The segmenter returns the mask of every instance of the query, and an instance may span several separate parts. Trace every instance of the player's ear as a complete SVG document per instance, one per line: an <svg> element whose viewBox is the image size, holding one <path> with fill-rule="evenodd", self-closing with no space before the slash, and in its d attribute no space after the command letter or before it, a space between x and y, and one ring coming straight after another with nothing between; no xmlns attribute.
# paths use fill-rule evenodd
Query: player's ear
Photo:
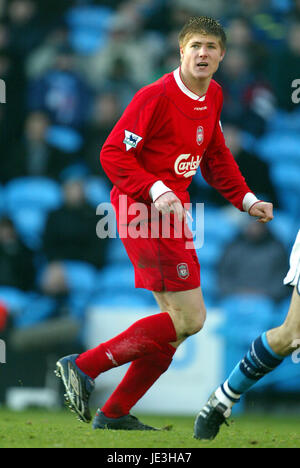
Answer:
<svg viewBox="0 0 300 468"><path fill-rule="evenodd" d="M221 50L220 62L221 61L223 60L226 53L226 49L225 48Z"/></svg>
<svg viewBox="0 0 300 468"><path fill-rule="evenodd" d="M181 63L183 61L184 55L184 49L181 45L180 48L180 55Z"/></svg>

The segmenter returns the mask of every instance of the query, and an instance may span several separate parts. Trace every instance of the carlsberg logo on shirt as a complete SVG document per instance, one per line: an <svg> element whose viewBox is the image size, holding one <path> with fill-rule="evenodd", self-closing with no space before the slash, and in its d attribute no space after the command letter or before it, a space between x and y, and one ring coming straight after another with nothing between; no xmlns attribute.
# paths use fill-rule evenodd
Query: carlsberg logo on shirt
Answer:
<svg viewBox="0 0 300 468"><path fill-rule="evenodd" d="M178 157L175 162L174 169L176 174L183 177L187 178L191 176L195 175L198 168L202 159L198 154L197 157L191 156L190 152L189 154L183 154Z"/></svg>

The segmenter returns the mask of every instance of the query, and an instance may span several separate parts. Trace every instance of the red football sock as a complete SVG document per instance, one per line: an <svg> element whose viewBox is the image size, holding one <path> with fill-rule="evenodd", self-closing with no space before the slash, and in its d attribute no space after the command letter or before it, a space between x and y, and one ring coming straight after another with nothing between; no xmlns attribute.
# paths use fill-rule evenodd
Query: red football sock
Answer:
<svg viewBox="0 0 300 468"><path fill-rule="evenodd" d="M134 361L130 366L122 381L110 397L101 410L107 418L117 418L129 414L131 408L135 405L157 380L169 367L172 361L173 356L176 350L172 345L166 344L162 349L162 351L158 351L146 356L140 358Z"/></svg>
<svg viewBox="0 0 300 468"><path fill-rule="evenodd" d="M137 321L130 327L119 335L91 350L86 351L76 359L76 363L82 371L94 379L101 373L129 362L151 353L161 350L162 346L168 343L177 341L177 336L172 319L169 314L165 312L150 316Z"/></svg>

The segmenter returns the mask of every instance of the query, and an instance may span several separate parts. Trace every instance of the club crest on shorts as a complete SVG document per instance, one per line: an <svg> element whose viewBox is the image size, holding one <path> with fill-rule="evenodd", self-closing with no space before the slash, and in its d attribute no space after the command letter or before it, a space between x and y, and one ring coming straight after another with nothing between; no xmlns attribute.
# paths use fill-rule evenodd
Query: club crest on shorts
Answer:
<svg viewBox="0 0 300 468"><path fill-rule="evenodd" d="M189 272L188 265L185 263L181 263L177 265L177 271L179 278L183 279L187 279L189 276Z"/></svg>
<svg viewBox="0 0 300 468"><path fill-rule="evenodd" d="M202 126L198 126L196 135L196 139L197 143L199 146L203 143L204 139L204 128Z"/></svg>

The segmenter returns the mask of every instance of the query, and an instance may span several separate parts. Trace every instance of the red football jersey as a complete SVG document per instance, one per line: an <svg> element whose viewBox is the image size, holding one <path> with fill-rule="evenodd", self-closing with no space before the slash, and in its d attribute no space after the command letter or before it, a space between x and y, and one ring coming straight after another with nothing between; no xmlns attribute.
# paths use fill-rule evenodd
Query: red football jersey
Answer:
<svg viewBox="0 0 300 468"><path fill-rule="evenodd" d="M226 146L220 122L223 99L222 90L219 84L212 80L205 95L200 97L189 90L182 81L179 68L173 72L165 75L157 81L141 89L135 96L110 134L102 149L100 158L104 170L114 185L111 200L117 202L119 194L126 194L135 201L151 203L149 191L155 182L161 181L177 195L183 203L189 203L188 187L199 166L205 180L238 209L243 210L243 198L250 191L230 151Z"/></svg>

